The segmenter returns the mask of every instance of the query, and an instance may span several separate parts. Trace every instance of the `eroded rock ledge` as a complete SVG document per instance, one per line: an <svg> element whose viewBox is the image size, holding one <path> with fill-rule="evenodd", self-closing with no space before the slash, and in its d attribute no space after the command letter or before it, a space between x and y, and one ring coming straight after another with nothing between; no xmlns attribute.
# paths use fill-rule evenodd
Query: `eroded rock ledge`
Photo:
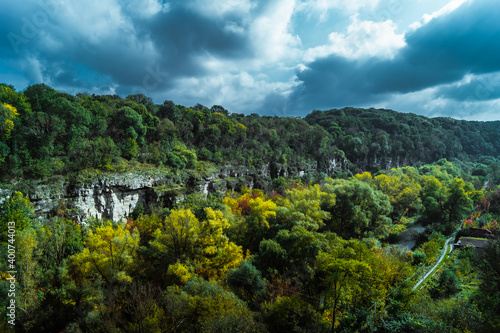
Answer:
<svg viewBox="0 0 500 333"><path fill-rule="evenodd" d="M240 189L241 187L266 189L274 178L300 176L322 172L329 174L342 171L349 161L333 159L319 167L316 162L306 163L301 167L297 167L268 163L259 168L223 166L207 175L199 176L187 173L181 175L158 169L149 172L113 173L100 175L89 181L76 185L62 180L54 183L38 185L20 189L13 185L10 189L0 188L0 204L8 198L14 190L19 190L28 195L39 217L50 213L63 201L73 210L74 218L80 221L84 221L90 217L103 218L117 221L129 216L138 204L146 205L160 201L169 206L182 199L185 194L196 192L203 194L218 192L224 193L228 190Z"/></svg>

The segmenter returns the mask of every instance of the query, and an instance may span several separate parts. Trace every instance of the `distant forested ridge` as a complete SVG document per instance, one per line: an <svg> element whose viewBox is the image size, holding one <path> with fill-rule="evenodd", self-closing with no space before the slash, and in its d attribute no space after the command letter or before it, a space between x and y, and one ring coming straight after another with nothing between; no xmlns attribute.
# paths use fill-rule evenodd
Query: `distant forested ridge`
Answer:
<svg viewBox="0 0 500 333"><path fill-rule="evenodd" d="M231 114L221 106L215 105L209 108L199 104L192 107L177 105L168 100L158 105L144 95L131 95L125 98L114 95L69 94L57 91L44 84L37 84L29 87L22 92L16 92L12 86L0 84L0 177L5 181L13 179L41 179L59 175L64 176L87 169L118 170L126 168L129 161L180 169L195 168L199 160L214 164L229 164L258 169L264 167L269 169L272 178L296 173L300 170L312 169L317 172L332 173L332 159L341 171L355 171L359 168L366 170L434 162L442 158L456 158L466 161L480 161L482 156L498 157L500 153L500 122L479 122L461 121L448 118L429 118L387 110L345 108L341 110L315 111L303 119L288 117Z"/></svg>
<svg viewBox="0 0 500 333"><path fill-rule="evenodd" d="M386 160L399 161L403 164L430 163L442 158L451 159L455 158L468 161L476 161L482 156L500 156L500 121L483 122L458 120L451 118L429 118L412 114L395 112L391 110L345 108L340 110L314 111L304 118L311 125L320 125L331 134L334 145L344 151L349 160L359 164L375 163Z"/></svg>

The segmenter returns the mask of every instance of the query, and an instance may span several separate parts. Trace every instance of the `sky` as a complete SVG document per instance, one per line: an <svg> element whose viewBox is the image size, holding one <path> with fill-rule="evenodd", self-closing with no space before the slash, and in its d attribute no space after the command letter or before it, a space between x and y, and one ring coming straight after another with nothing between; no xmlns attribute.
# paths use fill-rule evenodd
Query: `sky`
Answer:
<svg viewBox="0 0 500 333"><path fill-rule="evenodd" d="M126 95L143 93L159 104L168 99L185 106L204 105L221 105L233 113L253 113L282 116L304 116L312 111L348 107L384 108L432 117L448 117L471 120L500 120L500 6L497 0L191 0L168 1L161 0L24 0L0 2L0 82L11 84L20 91L33 84L44 83L56 89L74 94L81 92Z"/></svg>

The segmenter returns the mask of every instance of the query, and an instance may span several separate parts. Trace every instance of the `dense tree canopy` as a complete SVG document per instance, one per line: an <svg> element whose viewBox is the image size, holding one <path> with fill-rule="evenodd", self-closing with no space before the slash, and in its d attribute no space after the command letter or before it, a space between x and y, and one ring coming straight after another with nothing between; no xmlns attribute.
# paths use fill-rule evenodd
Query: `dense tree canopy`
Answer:
<svg viewBox="0 0 500 333"><path fill-rule="evenodd" d="M343 150L350 160L361 163L377 164L377 161L397 160L404 164L429 163L444 158L458 158L462 160L476 159L481 156L500 156L500 148L498 144L500 137L499 122L483 122L463 121L450 118L431 118L381 109L367 109L345 108L340 110L314 111L305 118L309 124L318 124L325 128L334 138L334 143L339 149Z"/></svg>
<svg viewBox="0 0 500 333"><path fill-rule="evenodd" d="M0 331L25 332L437 332L496 332L500 324L498 267L499 250L498 239L481 254L469 247L454 251L420 290L412 290L417 280L438 259L445 242L463 224L463 232L477 232L477 228L487 229L491 239L497 237L500 214L499 122L484 123L438 118L432 119L385 110L347 108L342 110L316 111L304 118L232 114L221 105L184 107L167 100L159 106L142 94L128 96L80 94L73 96L38 83L19 93L10 85L0 85L0 178L2 182L0 206L0 312L5 319L10 298L15 299L17 322L15 328L1 320ZM62 199L49 214L37 214L28 194L37 185L47 186L57 181L73 187L99 175L123 175L132 169L162 171L168 180L153 189L171 199L138 205L122 222L90 218L82 222L70 203ZM411 249L401 246L401 232L410 226L424 229ZM11 282L9 263L16 266L16 296L9 296ZM211 183L203 192L199 184ZM11 258L14 244L17 258Z"/></svg>

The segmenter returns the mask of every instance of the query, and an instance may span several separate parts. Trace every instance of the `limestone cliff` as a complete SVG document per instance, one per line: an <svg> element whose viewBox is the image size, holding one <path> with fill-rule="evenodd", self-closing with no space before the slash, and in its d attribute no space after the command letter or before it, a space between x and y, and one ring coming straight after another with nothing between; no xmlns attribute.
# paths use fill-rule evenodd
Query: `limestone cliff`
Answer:
<svg viewBox="0 0 500 333"><path fill-rule="evenodd" d="M196 176L191 173L174 173L159 169L147 172L111 173L99 175L88 181L77 184L61 180L50 184L41 184L20 188L15 185L8 189L0 187L0 204L8 198L13 191L19 190L28 195L38 216L46 215L56 208L61 200L65 201L69 207L73 209L75 219L84 221L90 217L103 218L117 221L129 216L138 204L147 205L161 200L165 205L170 206L177 201L182 199L185 194L195 192L203 194L239 189L243 186L249 188L270 189L272 179L279 177L298 177L319 172L330 174L341 171L349 161L332 159L320 165L316 162L306 163L302 166L291 166L274 163L267 163L258 168L253 168L227 165L219 167L214 171L202 176Z"/></svg>

